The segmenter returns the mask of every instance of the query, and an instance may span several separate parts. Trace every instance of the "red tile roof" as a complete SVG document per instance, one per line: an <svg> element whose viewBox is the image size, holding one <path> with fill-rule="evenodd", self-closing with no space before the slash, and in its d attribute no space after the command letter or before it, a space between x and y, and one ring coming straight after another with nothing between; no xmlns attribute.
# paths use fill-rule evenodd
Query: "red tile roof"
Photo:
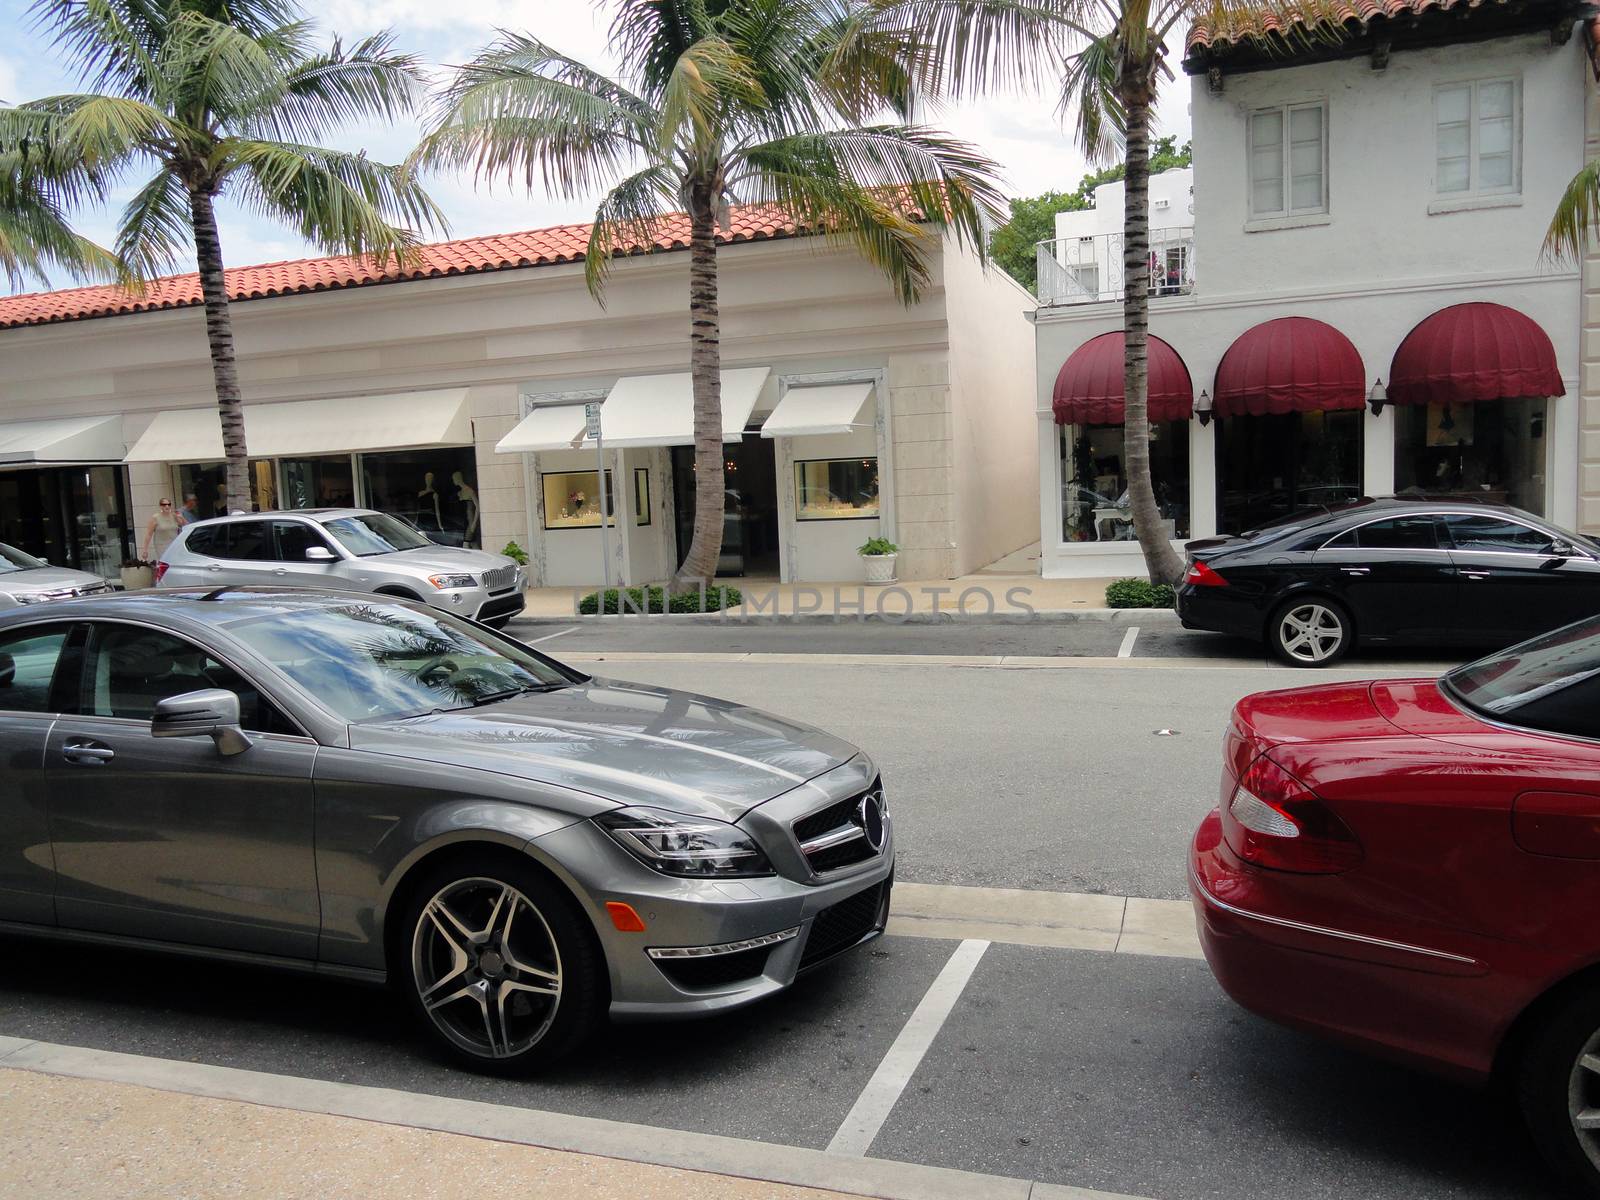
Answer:
<svg viewBox="0 0 1600 1200"><path fill-rule="evenodd" d="M592 226L579 224L423 245L402 269L392 263L380 270L371 259L340 257L294 260L226 270L229 298L235 301L582 261ZM202 297L197 273L153 279L142 293L131 293L113 285L0 297L0 329L199 305ZM776 208L763 206L732 209L730 231L718 233L720 245L792 237L803 233L795 221ZM628 256L688 249L689 223L684 213L666 216L653 243L630 245L618 253Z"/></svg>
<svg viewBox="0 0 1600 1200"><path fill-rule="evenodd" d="M1264 9L1249 17L1217 27L1202 17L1191 26L1187 44L1189 53L1236 45L1249 39L1275 34L1283 36L1297 30L1302 34L1311 28L1333 24L1348 26L1353 24L1364 30L1373 20L1389 20L1406 16L1419 16L1430 11L1447 12L1459 9L1510 8L1510 0L1333 0L1328 4L1308 8L1305 14L1297 14L1292 5L1279 5L1272 11Z"/></svg>

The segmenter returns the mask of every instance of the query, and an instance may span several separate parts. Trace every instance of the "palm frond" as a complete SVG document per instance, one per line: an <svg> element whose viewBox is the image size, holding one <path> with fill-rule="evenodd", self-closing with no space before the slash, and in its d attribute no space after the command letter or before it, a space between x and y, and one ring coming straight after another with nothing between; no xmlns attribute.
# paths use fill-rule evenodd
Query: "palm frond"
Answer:
<svg viewBox="0 0 1600 1200"><path fill-rule="evenodd" d="M125 207L119 223L115 250L130 276L139 279L148 279L174 270L193 233L192 215L186 191L173 173L163 168L143 185Z"/></svg>
<svg viewBox="0 0 1600 1200"><path fill-rule="evenodd" d="M917 86L928 94L960 98L1001 90L1035 88L1050 79L1073 44L1098 38L1096 0L869 0L873 12L865 31L923 45L926 51L909 59Z"/></svg>
<svg viewBox="0 0 1600 1200"><path fill-rule="evenodd" d="M677 195L677 178L669 169L657 163L619 182L598 205L585 254L585 277L590 293L600 300L613 259L620 248L627 245L648 244L654 241L663 215L673 209Z"/></svg>
<svg viewBox="0 0 1600 1200"><path fill-rule="evenodd" d="M446 229L444 214L404 168L379 164L357 154L283 142L239 139L227 142L224 170L247 203L295 228L303 237L333 253L374 257L381 266L391 260L403 261L419 240L418 229Z"/></svg>
<svg viewBox="0 0 1600 1200"><path fill-rule="evenodd" d="M615 13L608 42L617 58L628 65L631 74L642 82L644 95L658 102L677 60L696 41L711 32L711 20L704 0L611 0Z"/></svg>
<svg viewBox="0 0 1600 1200"><path fill-rule="evenodd" d="M250 124L250 132L299 141L318 139L339 125L377 116L389 122L416 110L422 94L423 76L421 63L417 56L395 50L392 34L386 31L358 41L346 51L339 39L325 52L296 62L285 75L277 103Z"/></svg>
<svg viewBox="0 0 1600 1200"><path fill-rule="evenodd" d="M539 179L548 189L569 197L590 193L642 155L648 156L656 143L657 114L645 102L613 82L531 38L506 35L456 72L433 114L432 127L410 159L413 164L472 170L481 178L503 177L531 187Z"/></svg>
<svg viewBox="0 0 1600 1200"><path fill-rule="evenodd" d="M86 94L47 97L0 111L0 147L17 146L26 141L36 147L43 147L60 162L81 164L85 170L113 172L131 156L145 154L183 135L184 128L155 107L136 99L104 95Z"/></svg>
<svg viewBox="0 0 1600 1200"><path fill-rule="evenodd" d="M155 63L168 17L168 6L159 0L35 0L30 9L34 30L49 33L51 44L61 52L69 65L80 74L83 85L94 91L113 90L131 96L147 95L146 87L157 75Z"/></svg>
<svg viewBox="0 0 1600 1200"><path fill-rule="evenodd" d="M282 88L284 55L290 52L275 39L256 38L229 24L192 10L181 12L168 31L156 60L159 81L151 87L153 101L195 125L204 125L209 115L225 126L247 117L277 96Z"/></svg>
<svg viewBox="0 0 1600 1200"><path fill-rule="evenodd" d="M1542 255L1549 262L1577 262L1581 260L1600 220L1600 160L1588 162L1567 185L1558 201L1543 243Z"/></svg>
<svg viewBox="0 0 1600 1200"><path fill-rule="evenodd" d="M662 92L661 115L656 132L656 152L667 155L676 144L714 149L719 140L721 117L730 110L748 110L764 108L767 100L749 60L731 43L722 37L707 37L692 44L676 60Z"/></svg>
<svg viewBox="0 0 1600 1200"><path fill-rule="evenodd" d="M1078 143L1091 162L1105 163L1120 152L1126 130L1126 119L1117 95L1118 49L1114 38L1106 37L1085 44L1078 52L1068 59L1057 112L1065 119L1076 113L1074 121Z"/></svg>
<svg viewBox="0 0 1600 1200"><path fill-rule="evenodd" d="M60 269L78 282L121 279L117 260L110 252L72 230L59 201L47 182L34 174L0 174L0 273L12 289L20 288L30 277L48 286L50 269Z"/></svg>

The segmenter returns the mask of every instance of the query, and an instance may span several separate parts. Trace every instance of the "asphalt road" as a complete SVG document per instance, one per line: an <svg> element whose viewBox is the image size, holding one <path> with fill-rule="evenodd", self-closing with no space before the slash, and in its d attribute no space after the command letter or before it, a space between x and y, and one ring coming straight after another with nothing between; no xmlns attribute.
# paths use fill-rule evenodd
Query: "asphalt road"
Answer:
<svg viewBox="0 0 1600 1200"><path fill-rule="evenodd" d="M759 707L830 730L866 749L880 765L896 827L900 878L916 882L1025 888L1169 898L1186 896L1184 856L1193 827L1217 802L1221 740L1233 703L1251 692L1387 674L1428 674L1419 665L1320 672L1256 666L1087 666L1045 670L903 665L887 657L867 665L629 660L623 651L617 658L576 664L595 674L698 691ZM548 647L558 656L566 639Z"/></svg>
<svg viewBox="0 0 1600 1200"><path fill-rule="evenodd" d="M1218 990L1202 961L993 944L989 948L866 1153L876 1157L1062 1183L1160 1200L1549 1200L1554 1194L1511 1111L1496 1097L1465 1091L1267 1024L1239 1009ZM693 1024L617 1026L595 1040L582 1056L537 1080L496 1080L445 1067L432 1058L389 993L345 983L96 949L3 941L8 968L0 977L0 1034L87 1047L497 1103L819 1149L825 1147L955 946L955 942L891 936L865 947L759 1007Z"/></svg>

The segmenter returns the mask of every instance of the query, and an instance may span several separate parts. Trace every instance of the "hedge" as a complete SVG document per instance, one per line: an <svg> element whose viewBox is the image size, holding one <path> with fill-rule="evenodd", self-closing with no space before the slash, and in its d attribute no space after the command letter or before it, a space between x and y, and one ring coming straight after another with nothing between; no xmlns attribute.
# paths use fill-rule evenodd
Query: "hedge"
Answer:
<svg viewBox="0 0 1600 1200"><path fill-rule="evenodd" d="M1152 583L1145 579L1126 578L1112 582L1106 589L1105 597L1107 606L1113 608L1171 608L1175 606L1175 590L1169 585Z"/></svg>
<svg viewBox="0 0 1600 1200"><path fill-rule="evenodd" d="M742 603L742 594L737 588L726 586L706 588L703 607L699 590L685 592L668 598L663 587L653 586L648 588L609 589L605 591L604 610L605 614L630 613L642 614L715 612L736 607ZM578 608L580 614L593 615L601 611L600 593L592 592L580 598Z"/></svg>

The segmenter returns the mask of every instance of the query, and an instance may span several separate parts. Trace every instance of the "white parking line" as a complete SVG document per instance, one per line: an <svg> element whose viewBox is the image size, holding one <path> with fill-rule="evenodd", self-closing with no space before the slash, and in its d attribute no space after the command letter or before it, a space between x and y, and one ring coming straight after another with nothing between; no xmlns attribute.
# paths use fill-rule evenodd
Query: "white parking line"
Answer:
<svg viewBox="0 0 1600 1200"><path fill-rule="evenodd" d="M1118 651L1117 657L1123 659L1132 657L1133 646L1140 631L1140 626L1131 626L1127 630L1123 638Z"/></svg>
<svg viewBox="0 0 1600 1200"><path fill-rule="evenodd" d="M525 639L526 644L535 644L557 638L578 630L580 627L575 626L535 639Z"/></svg>
<svg viewBox="0 0 1600 1200"><path fill-rule="evenodd" d="M830 1154L864 1156L970 979L989 942L980 940L965 940L957 947L884 1057L827 1147Z"/></svg>

